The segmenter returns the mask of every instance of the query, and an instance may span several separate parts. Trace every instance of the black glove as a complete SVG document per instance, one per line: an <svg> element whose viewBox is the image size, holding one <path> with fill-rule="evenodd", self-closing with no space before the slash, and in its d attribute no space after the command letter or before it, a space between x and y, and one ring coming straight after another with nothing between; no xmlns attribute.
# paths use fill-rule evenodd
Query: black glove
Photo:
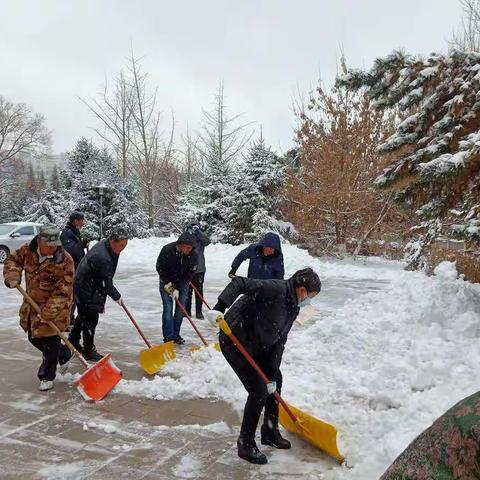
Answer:
<svg viewBox="0 0 480 480"><path fill-rule="evenodd" d="M233 279L233 277L234 279L236 275L236 271L232 269L228 274L229 277Z"/></svg>
<svg viewBox="0 0 480 480"><path fill-rule="evenodd" d="M91 241L88 237L84 237L82 240L84 248L88 248Z"/></svg>

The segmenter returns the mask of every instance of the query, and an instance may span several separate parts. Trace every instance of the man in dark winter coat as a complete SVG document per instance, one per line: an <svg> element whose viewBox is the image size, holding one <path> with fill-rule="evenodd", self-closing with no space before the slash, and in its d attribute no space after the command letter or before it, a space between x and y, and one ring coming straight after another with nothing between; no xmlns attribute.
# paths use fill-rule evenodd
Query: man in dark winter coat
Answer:
<svg viewBox="0 0 480 480"><path fill-rule="evenodd" d="M83 213L76 211L71 214L68 222L61 234L60 239L65 250L69 253L73 260L76 269L85 255L85 249L89 247L90 240L86 238L82 238L80 230L85 225L85 218ZM72 306L70 320L70 326L74 323L75 304L73 301Z"/></svg>
<svg viewBox="0 0 480 480"><path fill-rule="evenodd" d="M252 244L240 252L236 257L232 263L231 270L228 276L233 277L243 261L249 260L248 278L263 279L284 279L284 265L280 239L277 234L270 232L265 235L257 244Z"/></svg>
<svg viewBox="0 0 480 480"><path fill-rule="evenodd" d="M238 443L238 456L252 463L261 464L267 463L267 457L258 450L255 440L255 435L261 412L265 408L261 437L262 444L286 450L291 447L290 442L282 437L278 428L278 403L273 395L275 391L281 392L282 384L282 376L280 366L288 334L302 306L307 304L321 291L321 283L317 274L310 267L296 272L289 280L259 280L237 277L230 283L220 295L214 310L208 312L207 317L213 323L228 308L225 319L236 336L271 381L267 386L258 374L242 355L226 334L220 332L219 336L222 353L241 381L248 393Z"/></svg>
<svg viewBox="0 0 480 480"><path fill-rule="evenodd" d="M88 238L82 238L80 230L85 224L85 218L83 213L79 212L73 212L70 216L69 221L63 230L60 237L63 247L71 256L74 261L75 267L76 269L85 255L85 250L88 246L90 242Z"/></svg>
<svg viewBox="0 0 480 480"><path fill-rule="evenodd" d="M199 222L193 222L187 225L186 232L195 236L197 242L195 249L197 256L197 268L191 282L203 297L203 288L206 270L206 264L204 251L206 246L210 245L211 241L209 237L201 230ZM202 311L203 304L201 298L195 294L196 302L196 319L204 319ZM193 288L189 286L189 290L186 308L187 312L191 315Z"/></svg>
<svg viewBox="0 0 480 480"><path fill-rule="evenodd" d="M180 330L183 318L182 312L177 306L173 314L174 303L178 300L184 307L187 300L189 284L195 274L197 266L197 256L194 248L197 243L196 238L192 235L186 232L181 234L177 241L166 245L162 249L158 257L156 264L156 269L159 276L159 289L163 305L162 322L162 327L164 342L173 341L180 345L186 342L180 335Z"/></svg>
<svg viewBox="0 0 480 480"><path fill-rule="evenodd" d="M97 352L94 342L94 337L99 318L99 314L104 312L107 295L120 305L122 305L121 295L112 283L117 267L120 253L124 250L128 243L128 233L120 228L112 232L108 239L98 242L86 255L76 270L74 282L74 299L78 309L78 315L68 338L78 350L80 346L80 337L83 336L83 355L88 360L99 361L103 356Z"/></svg>

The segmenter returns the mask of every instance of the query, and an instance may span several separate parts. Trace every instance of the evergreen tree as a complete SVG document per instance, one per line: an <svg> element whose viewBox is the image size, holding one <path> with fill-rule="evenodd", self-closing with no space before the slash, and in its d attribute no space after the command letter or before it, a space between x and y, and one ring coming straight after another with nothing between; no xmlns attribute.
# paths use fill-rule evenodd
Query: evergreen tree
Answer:
<svg viewBox="0 0 480 480"><path fill-rule="evenodd" d="M138 202L138 193L133 184L122 178L115 162L106 149L100 149L85 139L81 139L73 150L68 154L66 169L62 174L65 179L66 187L59 192L44 192L39 201L24 210L25 216L34 221L36 216L43 216L60 226L64 224L70 212L76 210L84 212L86 219L84 234L93 239L100 237L100 198L97 186L105 185L103 201L103 230L106 237L114 227L124 227L132 237L143 237L148 235L147 219Z"/></svg>
<svg viewBox="0 0 480 480"><path fill-rule="evenodd" d="M194 218L203 222L210 236L218 241L229 241L230 236L229 214L232 204L232 197L235 193L237 186L236 164L250 136L243 134L247 125L236 125L240 115L228 116L222 84L220 86L215 97L215 105L213 111L204 111L203 127L196 146L204 166L204 170L198 179L191 185L184 186L179 201L179 208L176 219L179 228L183 228L184 224Z"/></svg>
<svg viewBox="0 0 480 480"><path fill-rule="evenodd" d="M52 170L52 173L50 179L50 186L52 190L56 191L60 191L61 189L61 185L59 177L59 170L56 164L55 164Z"/></svg>
<svg viewBox="0 0 480 480"><path fill-rule="evenodd" d="M381 153L389 154L392 160L381 176L376 181L377 186L395 191L397 201L407 207L415 209L420 218L417 234L410 245L412 249L411 267L420 265L422 249L433 241L439 234L460 236L468 240L480 241L480 192L477 187L480 176L479 148L480 130L480 111L477 94L480 89L480 53L455 51L446 55L432 54L426 59L395 52L385 58L377 59L369 72L353 70L338 80L338 84L353 89L365 88L365 92L374 102L375 107L380 110L397 109L403 117L394 134L378 148Z"/></svg>
<svg viewBox="0 0 480 480"><path fill-rule="evenodd" d="M23 211L23 220L27 221L43 223L53 223L59 226L63 226L66 222L70 213L73 209L69 201L61 192L53 191L45 191L38 200L25 204Z"/></svg>
<svg viewBox="0 0 480 480"><path fill-rule="evenodd" d="M229 227L228 240L232 243L241 243L245 233L254 233L258 235L272 229L272 219L280 215L278 190L285 178L286 170L280 158L272 152L270 148L265 146L265 140L261 137L251 145L244 164L240 170L231 198L231 205L227 218Z"/></svg>

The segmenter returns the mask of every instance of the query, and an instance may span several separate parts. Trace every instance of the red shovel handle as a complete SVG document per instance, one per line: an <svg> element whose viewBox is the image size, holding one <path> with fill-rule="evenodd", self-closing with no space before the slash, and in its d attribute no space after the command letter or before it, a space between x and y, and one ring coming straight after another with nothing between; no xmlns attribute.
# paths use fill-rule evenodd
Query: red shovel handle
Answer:
<svg viewBox="0 0 480 480"><path fill-rule="evenodd" d="M222 317L222 319L219 324L222 331L229 337L232 342L242 354L249 363L256 371L267 385L270 381L268 378L260 368L255 361L233 333L230 327ZM298 423L298 419L277 391L275 391L274 395L276 399L283 407L292 420L296 423Z"/></svg>
<svg viewBox="0 0 480 480"><path fill-rule="evenodd" d="M129 311L126 306L122 300L122 306L125 312L139 333L146 344L148 348L151 348L151 344L150 344L138 325L137 323Z"/></svg>
<svg viewBox="0 0 480 480"><path fill-rule="evenodd" d="M196 294L201 300L210 311L211 309L211 308L194 284L191 282L189 282L190 287L194 290Z"/></svg>
<svg viewBox="0 0 480 480"><path fill-rule="evenodd" d="M205 346L209 346L205 339L200 332L191 318L186 311L184 307L176 297L175 300L177 305L181 310L183 314L188 320L199 337L202 341Z"/></svg>

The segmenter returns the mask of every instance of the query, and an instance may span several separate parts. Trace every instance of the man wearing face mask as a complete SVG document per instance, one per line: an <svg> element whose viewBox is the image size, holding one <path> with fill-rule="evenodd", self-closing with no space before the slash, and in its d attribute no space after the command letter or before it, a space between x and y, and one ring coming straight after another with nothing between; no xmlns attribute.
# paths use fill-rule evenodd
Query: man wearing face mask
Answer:
<svg viewBox="0 0 480 480"><path fill-rule="evenodd" d="M300 308L308 304L321 290L321 282L317 274L309 267L298 271L289 280L263 280L235 277L220 295L214 310L208 311L207 318L212 324L216 324L216 319L229 308L224 318L236 336L271 381L267 386L258 374L242 355L226 334L219 332L219 338L222 353L241 381L248 393L239 437L237 442L238 456L252 463L259 464L267 464L267 458L256 446L255 435L261 412L265 408L263 425L261 429L261 443L281 449L291 448L290 442L281 436L278 426L278 403L273 394L276 389L280 394L282 386L281 361L288 334L299 312Z"/></svg>

